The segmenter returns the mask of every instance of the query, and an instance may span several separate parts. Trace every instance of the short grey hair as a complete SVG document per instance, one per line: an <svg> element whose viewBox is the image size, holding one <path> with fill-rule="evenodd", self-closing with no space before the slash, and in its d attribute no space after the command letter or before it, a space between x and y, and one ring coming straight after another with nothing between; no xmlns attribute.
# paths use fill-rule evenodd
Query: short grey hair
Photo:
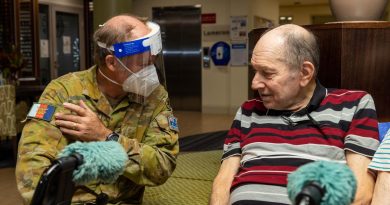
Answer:
<svg viewBox="0 0 390 205"><path fill-rule="evenodd" d="M277 35L281 36L285 40L281 48L282 54L278 59L282 62L287 64L290 68L290 69L299 70L302 65L304 61L308 61L312 63L315 69L314 76L316 76L318 72L320 64L320 50L318 46L317 40L314 34L308 30L302 27L295 25L291 24L287 24L271 29L267 30L262 36L269 32L273 30L278 30Z"/></svg>
<svg viewBox="0 0 390 205"><path fill-rule="evenodd" d="M293 69L300 69L300 68L304 61L308 61L312 63L315 67L315 71L314 75L316 76L318 72L319 68L320 54L319 47L315 35L311 32L303 28L307 32L303 32L299 30L291 28L292 27L288 27L282 30L282 35L284 38L285 42L282 49L284 56L285 57L281 59L286 63Z"/></svg>

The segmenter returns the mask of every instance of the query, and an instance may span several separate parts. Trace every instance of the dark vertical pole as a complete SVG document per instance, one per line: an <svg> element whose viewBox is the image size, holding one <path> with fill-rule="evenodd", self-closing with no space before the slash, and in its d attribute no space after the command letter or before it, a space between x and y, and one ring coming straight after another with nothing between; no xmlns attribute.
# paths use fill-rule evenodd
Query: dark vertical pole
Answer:
<svg viewBox="0 0 390 205"><path fill-rule="evenodd" d="M83 0L84 8L84 24L86 29L85 30L85 56L86 68L88 68L92 66L93 64L93 49L92 45L93 38L92 40L93 28L93 9L89 6L93 5L93 1L91 0Z"/></svg>
<svg viewBox="0 0 390 205"><path fill-rule="evenodd" d="M35 79L33 83L34 84L39 84L40 80L40 69L39 62L40 52L39 33L39 4L38 0L31 0L31 10L32 28L31 28L33 33L32 36L32 42L33 63L33 76Z"/></svg>

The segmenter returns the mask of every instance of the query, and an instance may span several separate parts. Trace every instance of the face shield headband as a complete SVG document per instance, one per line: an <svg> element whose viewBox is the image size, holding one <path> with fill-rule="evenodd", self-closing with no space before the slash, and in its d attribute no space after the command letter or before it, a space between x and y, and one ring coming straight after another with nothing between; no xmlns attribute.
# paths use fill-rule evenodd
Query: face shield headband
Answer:
<svg viewBox="0 0 390 205"><path fill-rule="evenodd" d="M145 36L142 37L131 41L125 42L116 43L109 47L104 43L97 41L97 45L102 48L106 48L111 51L112 51L114 55L118 58L120 58L137 54L143 53L147 51L150 51L151 55L157 55L162 50L162 46L160 28L156 23L151 22L147 22L147 27L151 28L151 32Z"/></svg>

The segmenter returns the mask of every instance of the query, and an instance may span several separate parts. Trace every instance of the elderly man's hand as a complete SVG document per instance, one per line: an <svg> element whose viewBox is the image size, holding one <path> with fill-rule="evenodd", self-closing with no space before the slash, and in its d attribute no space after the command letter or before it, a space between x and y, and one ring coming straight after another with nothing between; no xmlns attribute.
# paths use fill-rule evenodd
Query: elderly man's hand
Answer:
<svg viewBox="0 0 390 205"><path fill-rule="evenodd" d="M55 118L55 123L60 129L62 133L67 134L74 138L75 140L84 141L104 141L106 138L112 131L105 127L96 114L80 99L79 105L74 104L70 103L63 103L64 108L69 109L73 114L56 113Z"/></svg>

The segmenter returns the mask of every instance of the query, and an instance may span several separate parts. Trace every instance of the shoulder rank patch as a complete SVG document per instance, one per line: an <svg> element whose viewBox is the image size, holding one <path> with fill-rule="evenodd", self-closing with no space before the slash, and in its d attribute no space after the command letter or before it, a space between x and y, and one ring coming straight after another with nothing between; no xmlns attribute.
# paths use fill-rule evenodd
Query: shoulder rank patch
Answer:
<svg viewBox="0 0 390 205"><path fill-rule="evenodd" d="M29 112L27 116L27 118L32 118L44 120L50 122L55 112L56 107L55 107L51 105L40 103L34 103Z"/></svg>
<svg viewBox="0 0 390 205"><path fill-rule="evenodd" d="M170 128L171 129L175 131L179 132L178 121L177 123L177 118L172 115L168 117L168 124Z"/></svg>

